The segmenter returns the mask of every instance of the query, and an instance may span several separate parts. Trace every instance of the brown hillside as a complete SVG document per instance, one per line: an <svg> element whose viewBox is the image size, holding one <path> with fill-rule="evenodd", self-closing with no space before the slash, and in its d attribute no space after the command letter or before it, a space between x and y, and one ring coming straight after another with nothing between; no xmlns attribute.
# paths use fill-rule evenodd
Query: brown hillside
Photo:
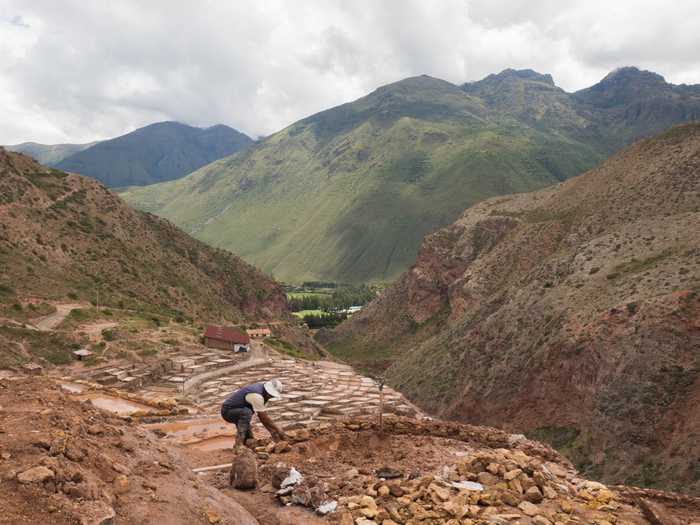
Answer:
<svg viewBox="0 0 700 525"><path fill-rule="evenodd" d="M456 223L426 238L415 265L381 297L327 338L335 352L374 368L386 366L389 382L429 411L450 418L522 431L555 444L591 476L629 484L664 487L699 494L700 485L700 124L689 124L636 144L584 175L542 191L489 200L467 210Z"/></svg>
<svg viewBox="0 0 700 525"><path fill-rule="evenodd" d="M43 379L27 378L0 382L0 425L8 431L0 432L0 524L9 525L49 524L54 525L142 525L159 523L165 525L259 525L257 521L230 497L197 479L176 449L164 447L155 436L126 419L113 416L92 406L67 398L59 387Z"/></svg>
<svg viewBox="0 0 700 525"><path fill-rule="evenodd" d="M281 286L227 251L211 248L187 235L166 221L130 208L118 197L91 179L43 167L24 155L7 152L0 147L0 303L12 304L27 296L60 301L65 298L95 300L99 289L101 304L154 310L183 315L222 315L232 320L272 318L286 313L286 300Z"/></svg>

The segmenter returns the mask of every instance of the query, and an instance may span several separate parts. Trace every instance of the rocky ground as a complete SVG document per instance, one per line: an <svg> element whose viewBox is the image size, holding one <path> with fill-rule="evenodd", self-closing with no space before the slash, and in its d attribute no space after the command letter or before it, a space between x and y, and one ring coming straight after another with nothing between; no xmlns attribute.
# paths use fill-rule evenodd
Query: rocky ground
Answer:
<svg viewBox="0 0 700 525"><path fill-rule="evenodd" d="M90 403L76 401L66 396L58 386L38 378L20 378L0 382L0 523L11 525L36 523L102 525L114 523L133 524L188 524L227 523L231 525L253 525L258 523L234 501L196 478L176 450L159 444L156 437L129 420L113 416L96 408Z"/></svg>
<svg viewBox="0 0 700 525"><path fill-rule="evenodd" d="M545 445L493 429L432 421L392 417L385 420L382 432L374 420L351 420L315 429L296 431L289 443L258 444L259 479L257 488L242 496L235 490L233 495L255 514L258 508L270 523L287 523L283 511L270 518L270 507L295 505L315 510L316 517L298 523L315 523L322 514L328 522L343 525L447 524L452 525L502 524L543 525L579 523L605 525L609 524L700 523L700 499L614 487L583 479L565 459ZM230 494L228 470L202 476Z"/></svg>

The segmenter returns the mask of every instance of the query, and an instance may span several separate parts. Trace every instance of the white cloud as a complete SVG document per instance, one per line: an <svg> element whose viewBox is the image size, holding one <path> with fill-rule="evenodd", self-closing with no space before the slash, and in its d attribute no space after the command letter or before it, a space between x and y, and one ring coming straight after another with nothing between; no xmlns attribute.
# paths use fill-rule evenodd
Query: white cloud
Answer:
<svg viewBox="0 0 700 525"><path fill-rule="evenodd" d="M32 140L47 142L79 142L114 136L157 120L173 119L198 125L225 123L253 135L269 134L304 116L364 95L381 84L424 73L455 82L475 80L508 67L531 68L551 75L567 91L587 87L616 66L633 65L657 71L673 82L700 83L700 30L700 3L690 0L669 2L638 0L561 2L553 0L300 0L211 0L207 2L172 0L89 2L74 0L0 0L0 111L3 116L0 144Z"/></svg>

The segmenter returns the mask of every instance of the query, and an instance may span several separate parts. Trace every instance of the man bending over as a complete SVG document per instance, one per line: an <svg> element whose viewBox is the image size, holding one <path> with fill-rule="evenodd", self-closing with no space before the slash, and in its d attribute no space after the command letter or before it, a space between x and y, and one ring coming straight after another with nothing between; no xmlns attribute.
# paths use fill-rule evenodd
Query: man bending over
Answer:
<svg viewBox="0 0 700 525"><path fill-rule="evenodd" d="M263 383L256 383L245 386L229 395L222 404L221 415L224 420L237 426L237 435L234 450L244 445L253 446L246 441L254 439L251 429L251 421L254 413L258 414L260 421L269 432L275 441L286 440L287 436L272 420L266 411L266 403L273 398L279 399L281 397L282 385L279 380L274 379Z"/></svg>

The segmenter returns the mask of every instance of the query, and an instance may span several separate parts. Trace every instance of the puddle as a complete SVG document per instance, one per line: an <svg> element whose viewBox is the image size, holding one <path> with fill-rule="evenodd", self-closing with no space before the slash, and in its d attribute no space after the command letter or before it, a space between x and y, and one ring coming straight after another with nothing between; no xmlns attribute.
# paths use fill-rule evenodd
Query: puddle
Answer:
<svg viewBox="0 0 700 525"><path fill-rule="evenodd" d="M193 449L204 452L208 452L227 449L232 449L236 438L232 437L220 436L188 444L187 447Z"/></svg>
<svg viewBox="0 0 700 525"><path fill-rule="evenodd" d="M101 409L106 410L121 416L130 415L136 412L148 412L153 411L153 408L146 405L115 397L96 394L91 394L81 397L81 400L88 400L95 406Z"/></svg>
<svg viewBox="0 0 700 525"><path fill-rule="evenodd" d="M69 393L74 394L79 394L84 392L85 386L80 384L67 382L65 383L61 383L60 386L61 388Z"/></svg>
<svg viewBox="0 0 700 525"><path fill-rule="evenodd" d="M196 438L201 438L206 436L206 434L212 434L231 433L235 431L235 427L219 419L209 419L187 420L177 421L144 425L147 428L151 430L160 430L170 437L178 439L180 441L189 441Z"/></svg>

